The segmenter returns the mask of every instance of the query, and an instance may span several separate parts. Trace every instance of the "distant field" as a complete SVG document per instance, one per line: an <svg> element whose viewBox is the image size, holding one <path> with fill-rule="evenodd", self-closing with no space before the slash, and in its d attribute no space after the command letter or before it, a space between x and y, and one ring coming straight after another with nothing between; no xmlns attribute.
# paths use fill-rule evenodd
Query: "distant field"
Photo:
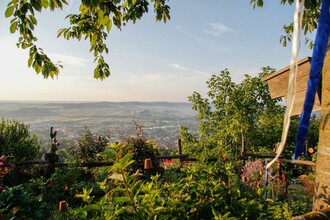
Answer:
<svg viewBox="0 0 330 220"><path fill-rule="evenodd" d="M7 119L15 119L30 124L31 131L37 134L41 142L46 144L50 141L49 134L49 130L52 125L58 132L58 139L64 143L69 139L77 139L86 127L96 134L104 134L109 130L112 136L116 136L115 130L120 130L128 134L133 134L133 123L136 122L143 127L149 138L157 141L160 146L174 146L177 139L180 125L196 130L196 123L195 118L196 112L192 110L192 103L152 102L85 102L81 103L59 102L30 102L8 101L0 101L0 117Z"/></svg>

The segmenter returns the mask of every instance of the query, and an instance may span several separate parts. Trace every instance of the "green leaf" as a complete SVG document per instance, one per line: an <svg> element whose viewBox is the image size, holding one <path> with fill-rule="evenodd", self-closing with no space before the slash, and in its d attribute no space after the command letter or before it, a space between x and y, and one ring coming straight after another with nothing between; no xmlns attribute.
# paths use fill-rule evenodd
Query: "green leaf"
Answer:
<svg viewBox="0 0 330 220"><path fill-rule="evenodd" d="M17 28L17 22L13 22L10 26L10 32L12 33L16 32Z"/></svg>
<svg viewBox="0 0 330 220"><path fill-rule="evenodd" d="M142 176L142 174L134 174L127 177L127 182L129 183L133 180Z"/></svg>
<svg viewBox="0 0 330 220"><path fill-rule="evenodd" d="M118 203L130 202L130 198L126 196L122 197L116 197L115 196L114 201Z"/></svg>
<svg viewBox="0 0 330 220"><path fill-rule="evenodd" d="M31 0L30 2L33 8L39 12L41 12L42 7L42 3L38 1L34 0Z"/></svg>
<svg viewBox="0 0 330 220"><path fill-rule="evenodd" d="M107 30L108 34L111 30L112 28L112 21L109 17L109 19L106 25Z"/></svg>
<svg viewBox="0 0 330 220"><path fill-rule="evenodd" d="M44 8L48 8L49 5L48 0L41 0L41 6Z"/></svg>
<svg viewBox="0 0 330 220"><path fill-rule="evenodd" d="M161 206L156 208L155 207L154 211L160 211L165 209L166 208Z"/></svg>
<svg viewBox="0 0 330 220"><path fill-rule="evenodd" d="M95 32L92 36L91 41L90 41L92 45L95 45L98 40L98 34L96 33Z"/></svg>
<svg viewBox="0 0 330 220"><path fill-rule="evenodd" d="M115 155L113 151L111 151L107 150L109 151L104 151L97 154L97 156L99 156L105 158L114 158Z"/></svg>
<svg viewBox="0 0 330 220"><path fill-rule="evenodd" d="M51 10L54 10L55 7L54 0L48 0L48 3Z"/></svg>
<svg viewBox="0 0 330 220"><path fill-rule="evenodd" d="M66 28L62 28L64 29L60 29L57 34L57 38L59 38L66 30Z"/></svg>
<svg viewBox="0 0 330 220"><path fill-rule="evenodd" d="M101 209L98 205L94 204L89 204L91 205L87 205L86 208L87 211L93 210L97 210L100 211Z"/></svg>
<svg viewBox="0 0 330 220"><path fill-rule="evenodd" d="M134 163L134 160L132 160L133 154L129 153L127 154L122 158L120 162L123 169L127 168L130 164Z"/></svg>
<svg viewBox="0 0 330 220"><path fill-rule="evenodd" d="M34 30L34 24L30 21L27 19L27 23L28 23L30 29L33 30Z"/></svg>
<svg viewBox="0 0 330 220"><path fill-rule="evenodd" d="M111 169L115 171L116 170L120 169L121 168L121 164L119 163L115 163L112 167Z"/></svg>
<svg viewBox="0 0 330 220"><path fill-rule="evenodd" d="M14 6L9 6L11 7L8 7L5 13L5 17L9 17L12 16L15 8Z"/></svg>
<svg viewBox="0 0 330 220"><path fill-rule="evenodd" d="M37 73L38 74L39 74L41 70L41 66L39 65L37 65L39 64L35 61L33 65L33 67Z"/></svg>
<svg viewBox="0 0 330 220"><path fill-rule="evenodd" d="M31 21L34 25L37 25L37 21L35 17L32 15L29 16L29 17Z"/></svg>
<svg viewBox="0 0 330 220"><path fill-rule="evenodd" d="M28 67L32 67L31 66L33 60L34 59L30 56L28 60Z"/></svg>
<svg viewBox="0 0 330 220"><path fill-rule="evenodd" d="M97 67L94 71L94 78L98 79L100 76L100 72L98 68Z"/></svg>
<svg viewBox="0 0 330 220"><path fill-rule="evenodd" d="M98 16L98 23L102 24L103 23L104 15L104 11L102 10L98 10L98 14L97 12Z"/></svg>
<svg viewBox="0 0 330 220"><path fill-rule="evenodd" d="M117 192L125 192L126 191L125 188L116 187L116 188L111 189L111 192L114 192L112 193Z"/></svg>
<svg viewBox="0 0 330 220"><path fill-rule="evenodd" d="M24 49L25 49L29 47L29 44L23 42L21 45L23 50Z"/></svg>

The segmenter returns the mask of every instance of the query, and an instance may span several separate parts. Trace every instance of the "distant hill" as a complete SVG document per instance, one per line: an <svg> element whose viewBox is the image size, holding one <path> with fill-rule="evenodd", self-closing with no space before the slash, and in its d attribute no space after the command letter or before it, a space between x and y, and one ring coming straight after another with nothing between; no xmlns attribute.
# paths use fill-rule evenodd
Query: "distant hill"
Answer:
<svg viewBox="0 0 330 220"><path fill-rule="evenodd" d="M77 139L81 135L85 126L95 133L102 134L108 131L121 130L129 134L133 133L133 122L136 122L143 127L150 139L157 140L160 145L168 145L175 144L175 140L178 138L179 126L184 126L189 128L195 130L197 125L195 120L196 112L192 110L192 103L158 102L44 102L22 101L0 101L0 117L7 119L16 119L24 122L30 124L31 131L36 133L41 141L47 143L49 134L49 128L52 126L58 130L58 139Z"/></svg>

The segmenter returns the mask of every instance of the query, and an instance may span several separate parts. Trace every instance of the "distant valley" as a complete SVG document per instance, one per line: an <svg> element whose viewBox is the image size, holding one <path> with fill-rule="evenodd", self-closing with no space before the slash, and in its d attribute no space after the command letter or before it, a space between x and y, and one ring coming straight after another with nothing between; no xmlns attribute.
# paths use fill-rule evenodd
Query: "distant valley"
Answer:
<svg viewBox="0 0 330 220"><path fill-rule="evenodd" d="M81 135L86 127L94 133L92 134L109 135L115 139L122 133L129 135L134 134L134 124L135 122L142 127L149 139L155 140L160 147L168 147L175 146L179 131L179 126L184 126L196 131L197 124L195 118L196 112L192 110L192 103L152 102L55 102L38 102L0 101L0 117L6 119L15 119L29 124L31 132L37 134L39 139L44 146L50 144L49 130L52 125L58 132L57 137L62 146L69 140L77 140Z"/></svg>

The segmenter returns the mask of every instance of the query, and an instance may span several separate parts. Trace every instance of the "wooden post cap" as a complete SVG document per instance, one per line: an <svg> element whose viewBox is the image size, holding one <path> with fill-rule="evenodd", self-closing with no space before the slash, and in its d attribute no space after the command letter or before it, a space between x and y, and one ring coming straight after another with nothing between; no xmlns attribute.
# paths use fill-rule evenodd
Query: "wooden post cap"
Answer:
<svg viewBox="0 0 330 220"><path fill-rule="evenodd" d="M7 157L3 155L0 157L0 161L5 162L7 158Z"/></svg>
<svg viewBox="0 0 330 220"><path fill-rule="evenodd" d="M149 158L148 158L144 160L144 169L149 170L147 169L152 169L153 167L152 160Z"/></svg>
<svg viewBox="0 0 330 220"><path fill-rule="evenodd" d="M308 148L308 153L313 154L314 153L314 149L311 147Z"/></svg>
<svg viewBox="0 0 330 220"><path fill-rule="evenodd" d="M67 202L65 201L60 201L59 204L59 210L60 212L64 212L67 211L68 207L67 206Z"/></svg>

